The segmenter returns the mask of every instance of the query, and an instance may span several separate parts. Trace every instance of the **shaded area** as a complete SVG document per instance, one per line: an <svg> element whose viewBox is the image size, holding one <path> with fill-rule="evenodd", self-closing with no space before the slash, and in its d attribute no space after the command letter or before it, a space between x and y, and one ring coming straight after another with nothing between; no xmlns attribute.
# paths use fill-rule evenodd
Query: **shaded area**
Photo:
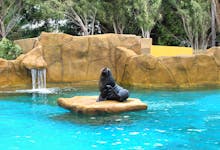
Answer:
<svg viewBox="0 0 220 150"><path fill-rule="evenodd" d="M122 124L133 125L131 124L135 122L134 121L132 118L135 118L135 120L144 119L142 120L146 119L142 116L138 116L138 114L136 113L130 115L130 113L125 113L111 114L93 115L87 115L71 112L67 113L66 113L51 117L50 119L51 119L55 121L65 122L70 123L80 124L91 125L105 125L118 124Z"/></svg>

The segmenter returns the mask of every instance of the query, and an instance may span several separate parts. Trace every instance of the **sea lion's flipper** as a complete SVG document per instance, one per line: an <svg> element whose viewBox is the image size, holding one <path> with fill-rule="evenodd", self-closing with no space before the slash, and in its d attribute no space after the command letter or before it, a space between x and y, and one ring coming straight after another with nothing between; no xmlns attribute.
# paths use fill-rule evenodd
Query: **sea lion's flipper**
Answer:
<svg viewBox="0 0 220 150"><path fill-rule="evenodd" d="M115 87L110 86L112 85L106 85L106 86L108 89L107 99L112 100L119 100L120 98L120 97L117 92L117 88L116 90Z"/></svg>
<svg viewBox="0 0 220 150"><path fill-rule="evenodd" d="M98 102L99 101L103 101L107 99L108 89L109 88L104 88L106 89L103 89L98 98L96 101Z"/></svg>
<svg viewBox="0 0 220 150"><path fill-rule="evenodd" d="M100 94L98 98L96 101L97 102L103 101L107 99L105 98L103 98Z"/></svg>
<svg viewBox="0 0 220 150"><path fill-rule="evenodd" d="M121 89L118 94L120 98L119 101L121 102L126 101L129 96L129 91L125 89Z"/></svg>
<svg viewBox="0 0 220 150"><path fill-rule="evenodd" d="M121 102L126 101L129 96L129 91L123 88L116 84L113 88L111 85L108 85L106 86L108 89L107 99L111 99L116 100Z"/></svg>

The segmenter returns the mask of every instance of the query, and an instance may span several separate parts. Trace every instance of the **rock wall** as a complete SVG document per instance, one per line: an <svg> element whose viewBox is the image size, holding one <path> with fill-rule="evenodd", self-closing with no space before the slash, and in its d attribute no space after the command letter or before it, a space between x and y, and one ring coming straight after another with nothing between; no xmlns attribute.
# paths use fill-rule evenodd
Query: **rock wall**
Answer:
<svg viewBox="0 0 220 150"><path fill-rule="evenodd" d="M142 87L153 88L162 88L166 87L175 88L189 88L200 87L215 86L220 85L220 65L218 64L220 53L220 48L217 52L216 50L215 53L210 55L206 54L202 54L193 56L183 57L178 56L174 57L161 57L157 58L150 56L144 55L140 55L132 58L127 64L125 68L124 75L121 79L121 82L129 85Z"/></svg>
<svg viewBox="0 0 220 150"><path fill-rule="evenodd" d="M73 36L65 34L49 33L42 33L38 39L38 43L31 51L24 55L13 61L8 61L0 59L0 88L22 85L31 87L31 81L30 68L47 68L47 83L74 83L84 81L93 81L97 85L101 68L108 67L112 70L113 74L118 82L125 85L148 88L162 88L166 87L179 88L187 88L213 85L218 87L220 84L220 48L212 48L207 53L189 56L163 57L154 57L150 55L141 54L141 37L130 35L123 35L111 34L88 36Z"/></svg>
<svg viewBox="0 0 220 150"><path fill-rule="evenodd" d="M47 65L47 82L72 82L96 80L98 80L101 68L107 66L112 69L114 75L116 71L116 67L115 53L118 46L126 47L131 49L138 54L140 54L140 39L142 38L132 35L120 35L112 34L89 36L82 37L76 36L72 36L64 34L52 34L44 33L40 36L39 40L42 47L42 54L45 61Z"/></svg>
<svg viewBox="0 0 220 150"><path fill-rule="evenodd" d="M38 42L38 38L26 38L28 39L15 40L14 43L19 45L22 49L24 54L26 54L27 53L35 47L37 46Z"/></svg>
<svg viewBox="0 0 220 150"><path fill-rule="evenodd" d="M31 77L30 72L21 65L21 58L22 60L24 55L21 55L20 57L15 60L9 60L11 61L5 60L0 58L0 87L1 89L5 89L15 87L19 87L26 88L31 82L30 75Z"/></svg>
<svg viewBox="0 0 220 150"><path fill-rule="evenodd" d="M153 38L142 38L141 41L141 53L144 54L151 54L152 39Z"/></svg>

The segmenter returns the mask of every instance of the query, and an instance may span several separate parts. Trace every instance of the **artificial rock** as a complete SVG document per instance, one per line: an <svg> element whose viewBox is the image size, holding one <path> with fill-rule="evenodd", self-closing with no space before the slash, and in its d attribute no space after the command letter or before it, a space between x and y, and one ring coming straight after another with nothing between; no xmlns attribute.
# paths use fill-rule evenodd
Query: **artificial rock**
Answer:
<svg viewBox="0 0 220 150"><path fill-rule="evenodd" d="M200 54L188 56L161 57L155 57L149 54L141 54L141 37L133 35L109 34L86 36L73 36L61 33L47 33L43 32L39 37L34 39L36 43L31 40L33 49L15 59L17 60L9 61L0 58L0 70L1 74L0 79L0 88L11 87L19 85L22 85L31 87L31 78L30 69L35 68L46 68L47 72L47 84L53 83L58 84L71 84L88 81L97 81L95 85L97 86L100 72L103 67L107 67L111 69L114 77L119 84L147 88L188 88L214 86L220 86L220 48L216 47L209 49L207 52ZM23 45L30 40L25 40L19 42L23 44Z"/></svg>

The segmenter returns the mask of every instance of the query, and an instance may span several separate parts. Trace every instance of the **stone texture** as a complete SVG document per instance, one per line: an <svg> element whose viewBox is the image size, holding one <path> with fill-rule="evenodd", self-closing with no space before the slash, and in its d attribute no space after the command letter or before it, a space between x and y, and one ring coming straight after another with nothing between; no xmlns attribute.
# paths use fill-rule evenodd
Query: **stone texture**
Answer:
<svg viewBox="0 0 220 150"><path fill-rule="evenodd" d="M86 114L93 114L112 113L124 112L128 111L141 110L147 109L147 105L139 100L139 99L134 98L130 98L125 102L119 102L111 100L96 102L97 98L97 96L76 96L72 98L59 98L57 101L58 105L59 105L64 108L70 110L74 112Z"/></svg>
<svg viewBox="0 0 220 150"><path fill-rule="evenodd" d="M1 59L0 57L0 88L17 87L25 87L29 86L30 80L30 78L28 76L28 70L25 68L21 66L20 61L14 60L9 60Z"/></svg>
<svg viewBox="0 0 220 150"><path fill-rule="evenodd" d="M38 46L33 49L27 54L23 57L22 63L27 69L38 68L45 68L47 67L47 63L44 61L42 51L42 46Z"/></svg>
<svg viewBox="0 0 220 150"><path fill-rule="evenodd" d="M117 47L116 49L115 60L116 58L115 69L115 78L118 82L122 82L124 74L124 70L128 64L128 62L134 57L138 55L132 50L127 48L121 47Z"/></svg>
<svg viewBox="0 0 220 150"><path fill-rule="evenodd" d="M134 86L144 87L151 88L161 88L165 87L176 88L187 88L202 87L200 86L206 87L210 85L219 85L220 81L219 74L220 69L217 65L215 60L212 55L202 54L197 55L189 56L166 57L162 57L156 58L149 55L140 55L132 59L127 66L124 74L126 74L122 80L122 84L123 83Z"/></svg>
<svg viewBox="0 0 220 150"><path fill-rule="evenodd" d="M16 40L13 42L18 45L22 48L23 52L23 54L25 54L29 52L31 50L38 45L38 38L30 38L26 39Z"/></svg>
<svg viewBox="0 0 220 150"><path fill-rule="evenodd" d="M114 75L116 74L115 68L116 68L116 58L115 54L118 46L122 46L126 48L132 48L133 53L141 53L140 48L140 39L142 38L132 35L126 35L108 34L104 35L84 36L85 37L77 36L72 36L65 34L46 33L42 33L39 39L40 44L41 42L43 53L43 57L48 65L47 70L47 82L70 82L87 81L96 80L99 76L100 70L104 67L110 67ZM56 71L58 75L54 75Z"/></svg>
<svg viewBox="0 0 220 150"><path fill-rule="evenodd" d="M213 55L216 62L219 68L220 66L220 47L214 47L216 48L212 48L211 51L213 50Z"/></svg>
<svg viewBox="0 0 220 150"><path fill-rule="evenodd" d="M151 53L150 49L151 51L152 42L152 38L142 38L141 41L141 50L142 54L150 54Z"/></svg>
<svg viewBox="0 0 220 150"><path fill-rule="evenodd" d="M8 67L9 69L8 65L8 61L4 59L1 59L0 57L0 81L2 85L7 85L8 83Z"/></svg>
<svg viewBox="0 0 220 150"><path fill-rule="evenodd" d="M47 68L47 83L50 84L65 83L73 85L80 82L88 82L93 81L97 87L100 71L103 67L107 67L111 69L114 76L118 83L125 85L149 88L188 88L214 86L220 86L220 47L215 47L210 49L206 52L200 54L188 56L162 57L155 57L148 54L141 54L141 37L132 35L127 35L109 34L89 36L75 36L59 33L42 33L38 38L38 42L32 50L27 53L20 56L15 61L9 61L0 59L0 87L8 87L20 85L31 86L31 75L29 70L33 68ZM25 40L28 42L31 40Z"/></svg>

